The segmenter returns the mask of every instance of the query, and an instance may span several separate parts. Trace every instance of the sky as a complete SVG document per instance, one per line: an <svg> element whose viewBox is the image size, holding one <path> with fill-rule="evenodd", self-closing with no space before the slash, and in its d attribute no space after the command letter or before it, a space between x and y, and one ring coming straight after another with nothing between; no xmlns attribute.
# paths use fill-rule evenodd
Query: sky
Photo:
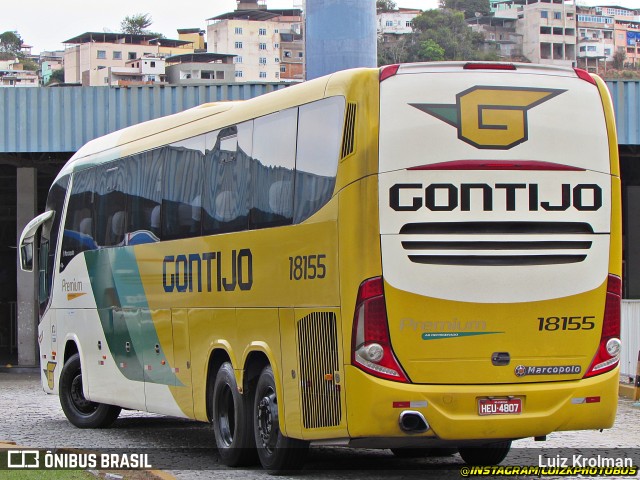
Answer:
<svg viewBox="0 0 640 480"><path fill-rule="evenodd" d="M32 53L36 54L44 50L62 50L64 46L62 42L86 32L119 31L121 22L125 17L140 13L150 15L153 21L149 29L164 34L166 38L176 39L178 35L176 30L184 28L200 28L206 30L207 19L236 9L236 0L112 0L108 2L93 0L31 0L25 3L14 1L3 2L0 18L0 33L7 31L17 31L24 43L33 46ZM640 8L640 0L578 0L578 4L615 5L630 8ZM426 9L436 8L439 0L395 0L398 7ZM295 2L299 4L302 0L267 0L268 8L293 8Z"/></svg>

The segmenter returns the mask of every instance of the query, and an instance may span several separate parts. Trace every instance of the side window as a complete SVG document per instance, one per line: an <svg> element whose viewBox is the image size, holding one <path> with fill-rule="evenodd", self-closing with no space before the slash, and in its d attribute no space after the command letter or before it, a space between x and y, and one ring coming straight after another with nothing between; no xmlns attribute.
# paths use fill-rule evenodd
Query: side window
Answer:
<svg viewBox="0 0 640 480"><path fill-rule="evenodd" d="M46 211L51 210L55 212L53 218L48 222L43 225L42 232L40 239L39 258L39 293L40 313L42 314L47 306L49 301L55 263L56 247L59 236L62 211L69 181L69 176L64 176L59 179L51 188L48 195L46 205Z"/></svg>
<svg viewBox="0 0 640 480"><path fill-rule="evenodd" d="M253 141L253 158L250 166L251 170L250 175L252 191L249 228L263 228L291 224L293 217L293 187L296 151L297 115L297 107L263 117L254 120Z"/></svg>
<svg viewBox="0 0 640 480"><path fill-rule="evenodd" d="M84 251L98 248L96 240L95 203L95 169L88 169L77 172L73 175L72 187L67 208L62 241L60 261L60 271L64 270L73 257Z"/></svg>
<svg viewBox="0 0 640 480"><path fill-rule="evenodd" d="M203 230L205 234L214 234L246 230L248 226L249 202L251 197L249 187L249 176L252 151L252 136L253 122L248 122L225 128L208 135L210 145L207 150L205 161L205 175L206 182L203 195L204 219Z"/></svg>
<svg viewBox="0 0 640 480"><path fill-rule="evenodd" d="M334 189L342 135L345 103L344 97L332 97L301 106L299 110L295 189L294 223L303 222L330 200Z"/></svg>
<svg viewBox="0 0 640 480"><path fill-rule="evenodd" d="M164 161L162 214L161 235L162 240L185 238L201 235L201 214L205 140L205 135L196 137L161 148L161 157Z"/></svg>
<svg viewBox="0 0 640 480"><path fill-rule="evenodd" d="M127 221L126 200L125 188L126 184L126 172L125 161L119 160L95 168L95 190L96 194L94 224L95 238L98 245L106 247L124 245Z"/></svg>
<svg viewBox="0 0 640 480"><path fill-rule="evenodd" d="M127 196L127 219L125 244L130 245L155 242L160 241L161 233L162 174L163 170L163 163L159 149L138 154L125 160L122 165L125 170L125 192Z"/></svg>

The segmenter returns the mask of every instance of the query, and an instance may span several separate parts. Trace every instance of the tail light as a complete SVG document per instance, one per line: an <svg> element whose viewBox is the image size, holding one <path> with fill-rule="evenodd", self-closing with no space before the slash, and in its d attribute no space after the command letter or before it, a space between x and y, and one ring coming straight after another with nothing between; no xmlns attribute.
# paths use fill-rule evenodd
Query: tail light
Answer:
<svg viewBox="0 0 640 480"><path fill-rule="evenodd" d="M613 370L619 363L621 345L620 336L620 329L621 293L622 285L620 277L608 275L606 299L602 331L599 346L594 358L584 378L595 376Z"/></svg>
<svg viewBox="0 0 640 480"><path fill-rule="evenodd" d="M379 82L381 82L388 78L393 76L396 75L398 70L400 66L399 64L395 64L391 65L385 66L380 69L379 80Z"/></svg>
<svg viewBox="0 0 640 480"><path fill-rule="evenodd" d="M357 298L354 319L352 337L352 364L358 368L376 377L409 384L409 380L396 359L391 346L389 334L383 286L383 281L381 277L376 277L365 281L360 285Z"/></svg>

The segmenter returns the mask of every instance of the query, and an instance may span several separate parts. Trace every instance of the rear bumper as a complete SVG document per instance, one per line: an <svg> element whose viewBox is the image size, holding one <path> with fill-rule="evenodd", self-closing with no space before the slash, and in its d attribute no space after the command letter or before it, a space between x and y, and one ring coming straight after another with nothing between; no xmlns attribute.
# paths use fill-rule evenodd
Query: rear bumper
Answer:
<svg viewBox="0 0 640 480"><path fill-rule="evenodd" d="M613 424L617 407L619 369L596 377L577 381L492 385L423 385L403 384L375 378L348 364L345 369L348 429L351 438L367 438L371 437L428 439L463 442L486 439L511 439L546 435L554 431L610 428ZM522 398L522 413L515 415L478 416L478 398L516 396ZM413 410L421 412L430 426L428 431L421 433L407 433L400 428L399 417L403 410Z"/></svg>

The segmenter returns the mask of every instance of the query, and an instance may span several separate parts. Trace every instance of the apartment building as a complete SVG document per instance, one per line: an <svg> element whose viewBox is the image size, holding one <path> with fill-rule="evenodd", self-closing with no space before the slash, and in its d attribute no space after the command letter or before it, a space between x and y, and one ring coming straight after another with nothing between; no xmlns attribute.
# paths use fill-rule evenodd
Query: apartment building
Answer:
<svg viewBox="0 0 640 480"><path fill-rule="evenodd" d="M633 10L620 7L608 6L595 7L595 13L600 16L613 18L614 26L614 32L613 36L614 42L614 47L616 51L624 51L626 56L625 61L625 65L635 67L640 66L640 9Z"/></svg>
<svg viewBox="0 0 640 480"><path fill-rule="evenodd" d="M577 66L590 71L597 72L600 65L613 60L613 56L616 51L614 29L615 24L613 15L603 15L601 10L594 7L578 7L577 12L578 29L577 44L578 49L577 58Z"/></svg>
<svg viewBox="0 0 640 480"><path fill-rule="evenodd" d="M161 56L150 54L139 58L127 61L123 67L113 66L91 71L89 84L97 86L124 86L141 85L166 84L165 65L165 59Z"/></svg>
<svg viewBox="0 0 640 480"><path fill-rule="evenodd" d="M399 8L398 10L390 11L382 11L377 13L377 30L378 36L384 42L396 40L399 35L412 33L413 29L413 19L423 11L415 9Z"/></svg>
<svg viewBox="0 0 640 480"><path fill-rule="evenodd" d="M302 13L300 9L290 9L270 10L266 8L266 4L257 0L245 0L238 2L238 10L207 19L207 52L234 55L236 82L263 82L300 81L304 80L304 50Z"/></svg>
<svg viewBox="0 0 640 480"><path fill-rule="evenodd" d="M166 78L169 84L176 85L194 85L227 84L235 82L235 66L233 62L234 55L230 55L210 53L194 53L172 56L166 58Z"/></svg>
<svg viewBox="0 0 640 480"><path fill-rule="evenodd" d="M193 42L187 40L159 38L149 35L137 35L117 33L87 32L62 42L67 45L64 56L65 83L80 83L84 86L97 86L109 84L107 69L112 68L127 68L127 62L153 56L163 57L185 53L194 53ZM106 72L99 73L100 69Z"/></svg>

